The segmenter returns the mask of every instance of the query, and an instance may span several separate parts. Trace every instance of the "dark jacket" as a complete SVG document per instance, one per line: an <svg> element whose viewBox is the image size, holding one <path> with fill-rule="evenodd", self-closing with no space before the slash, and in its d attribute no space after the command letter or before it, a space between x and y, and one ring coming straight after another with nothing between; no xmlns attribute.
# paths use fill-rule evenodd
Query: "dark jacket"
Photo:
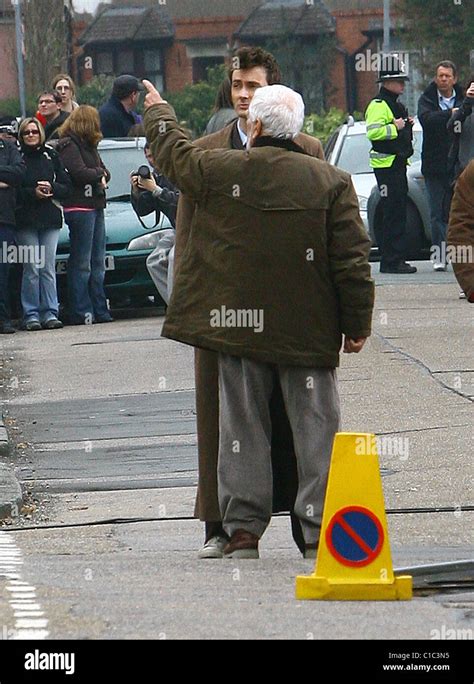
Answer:
<svg viewBox="0 0 474 684"><path fill-rule="evenodd" d="M474 100L473 98L466 97L457 112L454 112L448 122L447 129L451 137L452 142L449 153L449 161L448 165L451 178L456 178L460 175L474 157L474 118L473 114Z"/></svg>
<svg viewBox="0 0 474 684"><path fill-rule="evenodd" d="M33 149L23 146L22 153L28 170L18 193L17 228L53 228L60 229L62 225L62 211L53 200L66 200L72 192L72 182L57 152L51 146L46 145ZM50 181L54 197L41 200L37 198L35 191L38 180Z"/></svg>
<svg viewBox="0 0 474 684"><path fill-rule="evenodd" d="M196 202L192 235L178 271L162 335L192 345L263 362L306 367L337 367L343 334L353 338L370 336L374 293L369 262L370 240L360 218L358 201L350 176L326 163L306 155L298 145L291 143L298 151L288 150L272 143L246 151L204 151L192 144L178 125L172 108L166 104L151 106L145 114L146 133L159 168ZM265 320L262 329L255 332L251 325L233 323L222 309L223 302L227 311L259 311Z"/></svg>
<svg viewBox="0 0 474 684"><path fill-rule="evenodd" d="M132 205L138 216L146 216L153 212L161 212L167 216L170 221L173 228L176 228L176 217L179 192L175 186L163 175L153 170L153 175L157 185L163 189L160 195L156 197L151 191L141 191L137 194L133 192L131 196ZM160 217L157 214L157 223Z"/></svg>
<svg viewBox="0 0 474 684"><path fill-rule="evenodd" d="M4 140L0 139L0 182L8 184L9 188L0 188L0 224L15 226L15 210L17 197L17 188L19 188L26 173L26 167L16 143L8 140Z"/></svg>
<svg viewBox="0 0 474 684"><path fill-rule="evenodd" d="M112 95L106 103L99 109L99 113L102 133L105 138L123 137L127 137L130 128L137 123L137 117L132 113L126 111L121 102L116 96Z"/></svg>
<svg viewBox="0 0 474 684"><path fill-rule="evenodd" d="M470 303L474 303L474 263L468 252L474 251L474 160L472 160L458 179L451 206L447 239L449 246L456 249L457 258L452 260L452 266L459 284L465 293Z"/></svg>
<svg viewBox="0 0 474 684"><path fill-rule="evenodd" d="M434 80L421 96L418 103L418 117L423 128L422 165L422 171L423 175L442 176L448 175L448 159L450 147L452 142L446 128L453 110L441 110L438 99L438 89ZM462 103L462 90L457 83L454 87L456 98L454 107L459 107Z"/></svg>
<svg viewBox="0 0 474 684"><path fill-rule="evenodd" d="M98 209L103 209L106 205L106 196L105 191L100 185L101 178L105 176L107 183L110 179L110 174L103 163L96 148L71 133L69 136L60 140L56 148L64 165L68 171L72 180L73 188L71 195L63 202L63 207L78 207Z"/></svg>
<svg viewBox="0 0 474 684"><path fill-rule="evenodd" d="M59 138L58 130L66 120L69 117L70 113L68 112L61 111L58 116L51 122L46 124L44 130L45 130L46 140Z"/></svg>

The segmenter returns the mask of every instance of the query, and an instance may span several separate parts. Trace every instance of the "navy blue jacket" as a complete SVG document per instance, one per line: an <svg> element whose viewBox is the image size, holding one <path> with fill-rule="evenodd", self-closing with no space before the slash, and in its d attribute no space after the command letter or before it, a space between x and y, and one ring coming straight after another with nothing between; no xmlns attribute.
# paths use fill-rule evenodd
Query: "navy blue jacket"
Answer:
<svg viewBox="0 0 474 684"><path fill-rule="evenodd" d="M127 112L120 101L116 96L112 95L106 103L99 109L99 113L101 125L101 130L104 138L127 137L130 128L136 124L136 119L132 112Z"/></svg>
<svg viewBox="0 0 474 684"><path fill-rule="evenodd" d="M26 173L26 166L23 160L20 152L15 142L0 139L0 182L8 184L9 188L0 188L0 224L14 226L16 222L15 219L15 213L17 188L19 188Z"/></svg>
<svg viewBox="0 0 474 684"><path fill-rule="evenodd" d="M418 117L423 128L422 165L422 171L423 175L444 176L448 175L448 159L451 143L451 139L447 131L447 126L452 114L452 110L442 110L439 105L437 84L433 81L419 99L418 108ZM457 83L454 87L456 98L454 107L460 107L463 101L462 90Z"/></svg>

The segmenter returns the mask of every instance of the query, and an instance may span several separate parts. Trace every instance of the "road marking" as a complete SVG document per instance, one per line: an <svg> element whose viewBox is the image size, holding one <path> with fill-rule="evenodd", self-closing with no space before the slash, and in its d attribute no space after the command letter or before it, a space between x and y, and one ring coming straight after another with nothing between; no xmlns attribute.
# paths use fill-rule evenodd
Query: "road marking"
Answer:
<svg viewBox="0 0 474 684"><path fill-rule="evenodd" d="M15 625L11 632L10 638L14 640L31 639L45 639L49 636L48 625L48 620L45 616L37 599L36 588L22 579L20 570L24 562L21 550L17 547L13 534L0 531L0 578L4 576L7 580L6 589L9 593L9 602L15 618Z"/></svg>

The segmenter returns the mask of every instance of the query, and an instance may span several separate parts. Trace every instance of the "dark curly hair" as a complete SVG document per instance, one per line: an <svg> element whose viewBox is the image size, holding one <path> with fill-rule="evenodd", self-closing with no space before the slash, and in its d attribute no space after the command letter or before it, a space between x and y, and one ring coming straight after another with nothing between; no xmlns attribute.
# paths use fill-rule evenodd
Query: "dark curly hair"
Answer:
<svg viewBox="0 0 474 684"><path fill-rule="evenodd" d="M230 81L232 81L233 70L240 69L244 70L256 67L262 67L266 70L268 85L279 84L281 81L281 72L275 57L269 52L259 47L243 46L236 51L231 59L231 63L228 72Z"/></svg>

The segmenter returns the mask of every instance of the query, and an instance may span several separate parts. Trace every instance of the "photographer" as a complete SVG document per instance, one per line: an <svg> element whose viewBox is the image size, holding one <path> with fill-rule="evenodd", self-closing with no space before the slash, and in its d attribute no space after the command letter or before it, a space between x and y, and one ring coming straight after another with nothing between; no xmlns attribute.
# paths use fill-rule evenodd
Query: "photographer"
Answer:
<svg viewBox="0 0 474 684"><path fill-rule="evenodd" d="M133 207L139 216L146 216L153 212L161 212L168 217L174 229L175 228L177 207L179 192L175 186L166 178L155 169L155 165L148 142L144 149L145 156L152 169L152 173L146 165L142 166L130 175L132 189L131 198Z"/></svg>
<svg viewBox="0 0 474 684"><path fill-rule="evenodd" d="M147 142L144 150L145 156L153 171L144 165L131 174L131 199L133 208L139 217L156 212L156 224L159 220L159 211L167 216L173 228L168 230L163 230L156 248L149 256L147 260L147 267L151 277L162 299L168 303L172 288L176 217L179 192L171 182L156 170L150 148Z"/></svg>
<svg viewBox="0 0 474 684"><path fill-rule="evenodd" d="M457 179L474 157L474 117L473 113L474 101L474 72L470 78L467 88L465 99L457 110L453 110L451 117L447 125L448 131L451 135L452 143L449 155L449 165L450 177Z"/></svg>
<svg viewBox="0 0 474 684"><path fill-rule="evenodd" d="M8 116L0 116L0 334L8 334L16 332L10 320L10 310L9 301L10 297L9 280L10 265L6 251L14 242L16 191L20 186L26 172L26 168L16 143L17 122Z"/></svg>

